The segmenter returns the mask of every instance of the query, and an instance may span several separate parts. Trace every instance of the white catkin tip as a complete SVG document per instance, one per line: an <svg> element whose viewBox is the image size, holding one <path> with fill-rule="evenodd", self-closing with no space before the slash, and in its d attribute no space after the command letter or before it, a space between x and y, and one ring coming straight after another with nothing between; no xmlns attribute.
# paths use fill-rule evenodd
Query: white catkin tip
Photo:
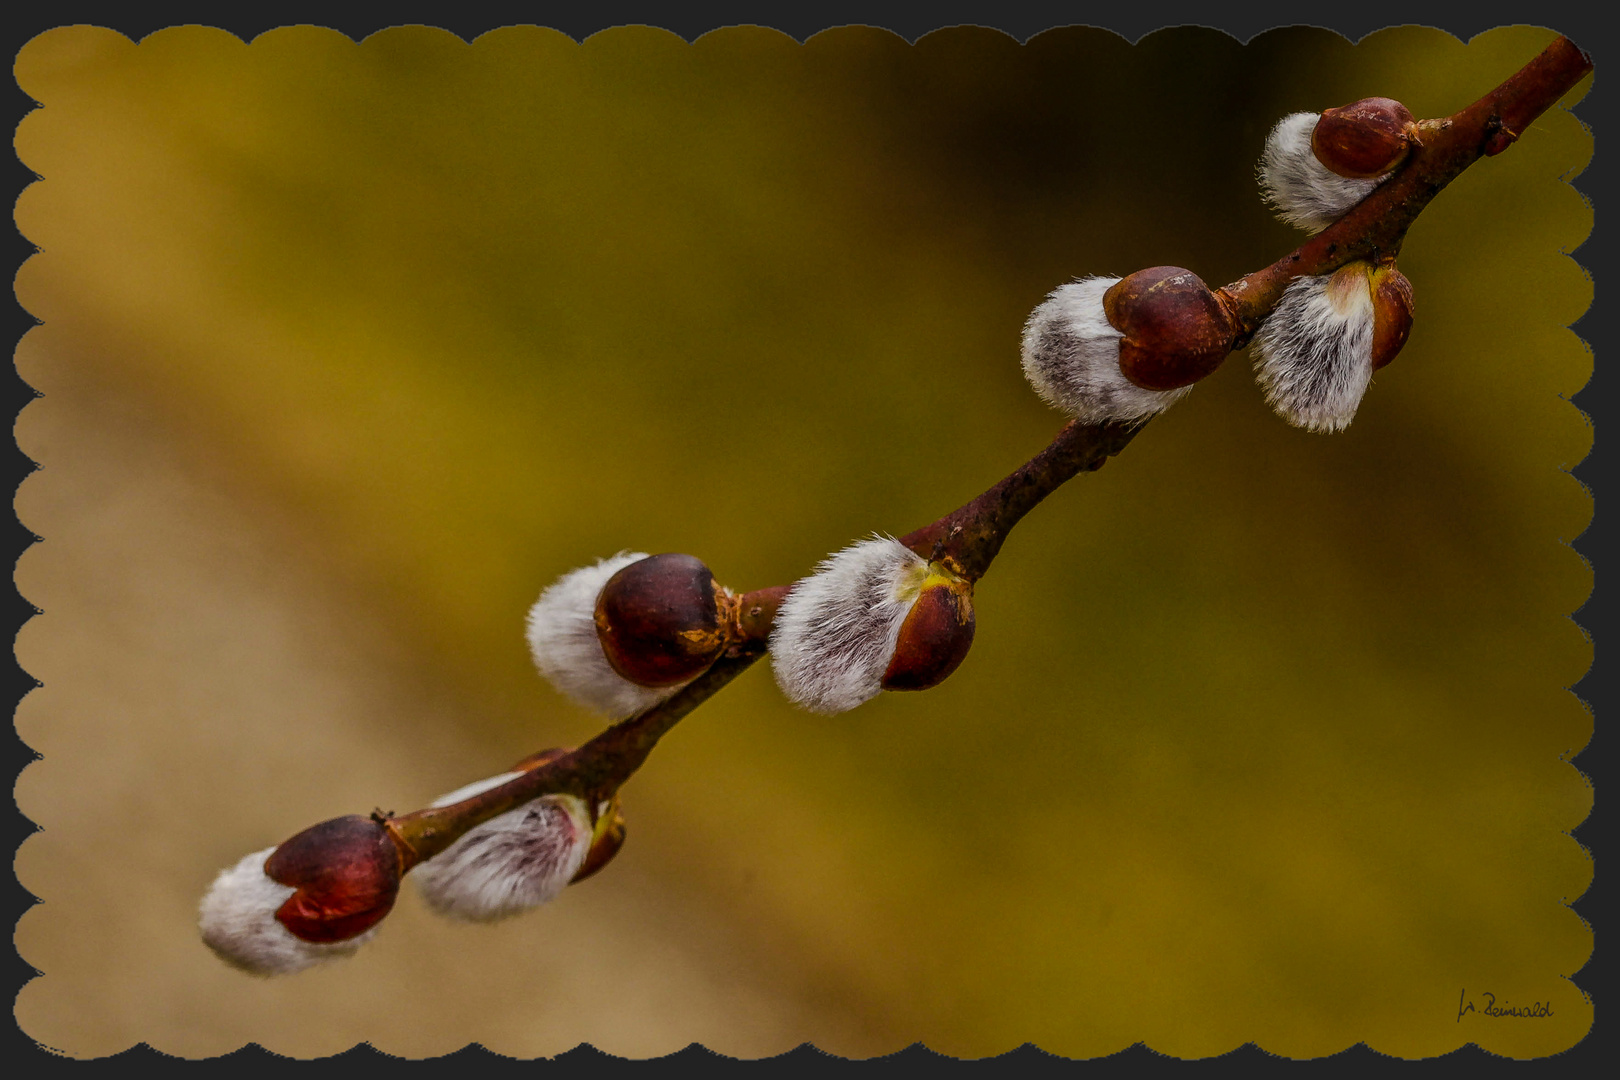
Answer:
<svg viewBox="0 0 1620 1080"><path fill-rule="evenodd" d="M1259 168L1259 180L1264 199L1281 221L1314 234L1322 230L1363 199L1387 177L1360 179L1339 176L1322 165L1311 149L1311 137L1319 118L1319 113L1299 112L1285 117L1277 123L1267 138Z"/></svg>
<svg viewBox="0 0 1620 1080"><path fill-rule="evenodd" d="M1253 361L1257 379L1273 409L1291 424L1314 431L1340 431L1349 425L1371 380L1374 309L1366 263L1354 262L1332 274L1294 279L1253 339Z"/></svg>
<svg viewBox="0 0 1620 1080"><path fill-rule="evenodd" d="M493 921L526 911L552 900L574 879L592 844L592 825L584 801L569 795L547 795L531 801L471 829L439 854L419 865L410 874L427 904L441 915L466 921ZM460 801L522 775L513 771L467 785L432 802L435 807Z"/></svg>
<svg viewBox="0 0 1620 1080"><path fill-rule="evenodd" d="M585 708L616 719L629 716L672 696L684 684L655 688L643 687L620 676L609 664L598 637L594 617L597 598L606 582L622 568L649 557L641 552L624 552L564 575L544 591L527 616L527 638L536 667L560 691Z"/></svg>
<svg viewBox="0 0 1620 1080"><path fill-rule="evenodd" d="M890 537L875 537L853 544L822 561L813 575L795 583L777 612L770 640L773 669L779 687L790 700L811 711L830 714L851 710L878 694L903 624L929 571L926 561Z"/></svg>
<svg viewBox="0 0 1620 1080"><path fill-rule="evenodd" d="M1076 280L1055 289L1027 320L1022 337L1022 364L1024 373L1043 400L1083 423L1143 420L1164 410L1190 390L1191 386L1167 391L1151 391L1131 383L1120 369L1119 344L1122 334L1106 320L1102 295L1121 278L1094 276Z"/></svg>
<svg viewBox="0 0 1620 1080"><path fill-rule="evenodd" d="M203 941L222 959L241 970L264 976L294 973L329 960L349 956L378 933L376 926L346 941L331 943L311 943L298 938L274 917L277 910L296 890L273 880L264 871L264 863L276 849L272 847L248 855L218 875L200 905L200 928Z"/></svg>

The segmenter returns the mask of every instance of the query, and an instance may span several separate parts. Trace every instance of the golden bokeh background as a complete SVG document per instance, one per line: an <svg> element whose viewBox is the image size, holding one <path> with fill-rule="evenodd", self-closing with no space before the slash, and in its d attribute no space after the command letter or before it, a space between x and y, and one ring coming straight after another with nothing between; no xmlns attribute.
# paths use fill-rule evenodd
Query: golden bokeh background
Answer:
<svg viewBox="0 0 1620 1080"><path fill-rule="evenodd" d="M698 554L734 589L788 582L854 538L912 529L967 500L1041 447L1062 422L1023 383L1016 356L1022 319L1069 277L1175 263L1219 284L1266 264L1298 242L1260 203L1252 173L1266 130L1283 113L1387 94L1427 117L1457 110L1535 55L1553 35L1521 26L1459 40L1421 27L1380 31L1355 46L1322 29L1274 30L1245 45L1211 29L1162 30L1133 45L1103 29L1054 29L1023 44L990 29L939 30L912 45L888 31L723 29L691 42L646 26L606 30L583 43L531 26L464 40L428 27L393 28L358 43L319 27L280 28L249 43L202 26L163 30L136 44L110 30L72 26L33 39L15 72L40 107L19 126L17 152L42 177L18 201L17 224L40 249L17 278L20 302L43 322L18 347L19 372L44 395L20 415L19 445L43 467L19 489L18 515L43 538L19 562L19 589L43 610L19 635L18 661L43 683L18 708L20 735L44 756L20 777L18 804L43 830L21 847L18 876L42 901L18 925L21 956L43 972L16 1000L27 1034L76 1058L142 1043L191 1058L254 1043L304 1058L365 1042L413 1058L480 1043L506 1056L554 1055L581 1043L640 1058L700 1043L734 1057L774 1055L803 1042L856 1058L910 1045L979 1058L1030 1042L1064 1057L1103 1056L1140 1041L1165 1054L1201 1058L1253 1041L1274 1054L1314 1058L1364 1041L1385 1054L1432 1057L1468 1042L1517 1058L1557 1052L1587 1033L1593 1009L1574 982L1593 935L1568 905L1591 881L1590 857L1567 833L1589 813L1591 789L1569 760L1590 738L1591 716L1567 689L1589 666L1592 647L1569 616L1591 590L1591 570L1568 544L1591 519L1591 498L1568 472L1592 443L1588 421L1568 400L1590 376L1591 355L1570 329L1593 295L1571 252L1591 231L1592 208L1567 182L1591 159L1591 134L1561 107L1445 191L1412 230L1401 264L1418 297L1415 332L1343 436L1308 435L1269 413L1239 353L1097 475L1076 480L1019 526L977 594L978 642L947 684L825 719L789 707L762 664L675 729L624 792L631 838L615 864L544 910L492 927L445 925L407 889L379 938L353 960L276 982L227 970L196 939L194 905L218 868L328 816L412 807L546 745L577 744L602 726L535 676L521 635L525 608L561 572L624 548ZM1535 1020L1457 1014L1486 995L1553 1011Z"/></svg>

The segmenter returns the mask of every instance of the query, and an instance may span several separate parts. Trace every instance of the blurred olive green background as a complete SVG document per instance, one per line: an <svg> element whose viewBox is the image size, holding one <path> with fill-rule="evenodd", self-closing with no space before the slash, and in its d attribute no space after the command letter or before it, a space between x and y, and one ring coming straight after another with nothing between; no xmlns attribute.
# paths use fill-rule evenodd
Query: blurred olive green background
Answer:
<svg viewBox="0 0 1620 1080"><path fill-rule="evenodd" d="M18 782L21 809L41 826L16 863L39 904L19 924L21 955L42 971L16 1002L27 1034L74 1057L109 1055L137 1042L193 1058L255 1042L296 1057L336 1053L361 1040L416 1058L479 1042L505 1055L553 1055L581 1043L640 1058L698 1042L735 1057L774 1055L805 1041L847 1057L889 1053L913 1042L975 1058L1031 1042L1059 1056L1101 1056L1135 1043L1191 1058L1254 1042L1277 1055L1320 1056L1362 1041L1389 1055L1434 1056L1471 1041L1506 1056L1549 1055L1583 1037L1593 1010L1571 980L1593 936L1566 904L1589 884L1589 857L1570 836L1592 796L1570 759L1590 737L1591 717L1568 691L1592 656L1573 621L1592 575L1568 543L1590 520L1590 497L1566 471L1588 452L1590 426L1567 400L1589 377L1590 353L1569 329L1593 295L1570 251L1589 233L1592 209L1566 182L1590 160L1592 136L1560 108L1452 185L1413 228L1400 264L1417 291L1415 332L1342 437L1303 434L1268 412L1240 353L1101 472L1064 488L1018 529L978 591L978 643L949 683L825 719L787 706L762 664L676 729L624 792L631 838L615 865L539 913L488 928L439 923L408 890L378 939L351 962L268 983L227 970L195 938L195 903L218 868L324 817L382 807L406 811L542 746L579 743L601 727L534 674L521 635L524 610L557 574L623 548L694 553L737 589L790 581L854 538L912 529L965 501L1044 445L1062 421L1026 387L1017 364L1022 319L1067 278L1175 263L1221 284L1273 260L1299 241L1261 205L1252 174L1265 132L1280 114L1388 94L1425 117L1457 110L1535 55L1550 32L1504 28L1465 44L1433 29L1385 30L1354 46L1322 30L1273 31L1245 46L1214 30L1163 30L1133 46L1106 30L1052 30L1024 44L983 28L934 32L915 45L875 28L828 31L801 45L777 31L738 27L688 42L649 27L608 30L582 44L534 26L496 31L471 44L422 26L351 40L308 26L241 40L194 26L144 39L78 26L32 40L15 71L40 108L19 126L19 156L42 177L18 202L18 226L42 250L21 269L18 297L44 323L19 345L18 370L45 395L22 412L17 438L41 467L19 490L20 518L44 539L21 559L19 588L44 611L19 636L19 662L44 683L18 710L21 736L44 756ZM1460 997L1551 1003L1548 1019L1457 1018Z"/></svg>

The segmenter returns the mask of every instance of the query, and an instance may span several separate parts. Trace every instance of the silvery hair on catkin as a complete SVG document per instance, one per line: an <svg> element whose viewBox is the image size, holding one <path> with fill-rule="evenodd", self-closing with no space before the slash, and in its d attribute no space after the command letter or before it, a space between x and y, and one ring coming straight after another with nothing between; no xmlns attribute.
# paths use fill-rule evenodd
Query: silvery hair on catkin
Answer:
<svg viewBox="0 0 1620 1080"><path fill-rule="evenodd" d="M1330 294L1334 274L1298 278L1289 284L1282 297L1253 339L1253 361L1257 379L1273 409L1291 424L1314 431L1340 431L1349 425L1371 380L1374 310L1370 291L1363 282L1348 290L1344 308L1336 306ZM1353 264L1338 273L1360 273Z"/></svg>
<svg viewBox="0 0 1620 1080"><path fill-rule="evenodd" d="M1190 386L1162 392L1145 389L1129 381L1120 369L1119 342L1123 335L1107 321L1102 296L1121 278L1093 276L1072 281L1051 292L1027 319L1022 338L1022 367L1027 379L1045 401L1083 423L1143 420L1160 412L1187 393Z"/></svg>
<svg viewBox="0 0 1620 1080"><path fill-rule="evenodd" d="M826 558L812 575L795 583L777 612L770 640L773 672L786 697L810 711L829 714L851 710L880 693L882 679L893 657L899 633L927 573L927 562L891 537L875 537L854 544Z"/></svg>
<svg viewBox="0 0 1620 1080"><path fill-rule="evenodd" d="M585 804L573 795L542 796L472 828L443 851L418 866L411 875L426 903L441 915L467 921L491 921L512 916L553 900L572 880L590 849L592 835ZM510 772L470 784L435 800L431 805L437 807L461 801L520 776L521 772Z"/></svg>
<svg viewBox="0 0 1620 1080"><path fill-rule="evenodd" d="M1320 117L1318 113L1300 112L1283 117L1268 135L1259 168L1259 180L1265 200L1283 222L1314 234L1341 217L1379 185L1384 178L1360 179L1344 177L1330 171L1316 158L1311 145L1312 134Z"/></svg>

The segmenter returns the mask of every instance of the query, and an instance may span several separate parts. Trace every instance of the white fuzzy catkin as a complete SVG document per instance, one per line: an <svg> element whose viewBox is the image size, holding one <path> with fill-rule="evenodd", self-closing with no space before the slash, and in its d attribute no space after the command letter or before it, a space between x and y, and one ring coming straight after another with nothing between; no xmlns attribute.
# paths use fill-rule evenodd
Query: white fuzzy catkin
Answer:
<svg viewBox="0 0 1620 1080"><path fill-rule="evenodd" d="M1362 179L1339 176L1326 168L1315 155L1311 146L1312 134L1320 117L1319 113L1299 112L1285 117L1277 123L1267 138L1259 168L1259 179L1265 200L1275 211L1280 220L1313 234L1325 228L1368 195L1385 177Z"/></svg>
<svg viewBox="0 0 1620 1080"><path fill-rule="evenodd" d="M472 828L439 854L415 867L411 875L428 905L441 915L467 921L490 921L512 916L552 900L568 885L582 864L592 844L592 827L584 801L569 795L545 795ZM518 777L522 772L510 772L470 784L432 802L437 807L460 801Z"/></svg>
<svg viewBox="0 0 1620 1080"><path fill-rule="evenodd" d="M527 616L527 638L536 667L558 690L584 707L613 718L627 717L672 696L683 684L654 688L641 686L619 675L609 664L598 637L594 618L597 599L604 585L618 570L648 557L644 552L624 552L564 575L544 591Z"/></svg>
<svg viewBox="0 0 1620 1080"><path fill-rule="evenodd" d="M275 881L265 873L265 862L276 849L272 847L248 855L218 875L200 904L200 928L203 941L226 962L249 973L265 976L294 973L329 960L350 956L361 946L373 938L379 927L375 926L346 941L331 943L310 943L294 935L274 915L296 889Z"/></svg>
<svg viewBox="0 0 1620 1080"><path fill-rule="evenodd" d="M879 536L856 543L826 558L812 575L795 583L777 612L770 640L773 669L779 687L789 699L811 711L833 715L856 707L880 693L881 681L895 652L898 635L928 573L927 562L892 538Z"/></svg>
<svg viewBox="0 0 1620 1080"><path fill-rule="evenodd" d="M1025 326L1022 339L1022 367L1027 378L1043 399L1083 423L1142 420L1159 413L1191 390L1190 386L1162 392L1145 389L1129 381L1120 369L1119 342L1123 335L1106 320L1102 295L1121 278L1094 276L1075 280L1056 289L1032 313Z"/></svg>
<svg viewBox="0 0 1620 1080"><path fill-rule="evenodd" d="M1332 274L1297 278L1291 284L1253 339L1253 361L1257 379L1275 411L1293 425L1316 431L1340 431L1350 424L1371 379L1374 308L1366 263L1354 262Z"/></svg>

